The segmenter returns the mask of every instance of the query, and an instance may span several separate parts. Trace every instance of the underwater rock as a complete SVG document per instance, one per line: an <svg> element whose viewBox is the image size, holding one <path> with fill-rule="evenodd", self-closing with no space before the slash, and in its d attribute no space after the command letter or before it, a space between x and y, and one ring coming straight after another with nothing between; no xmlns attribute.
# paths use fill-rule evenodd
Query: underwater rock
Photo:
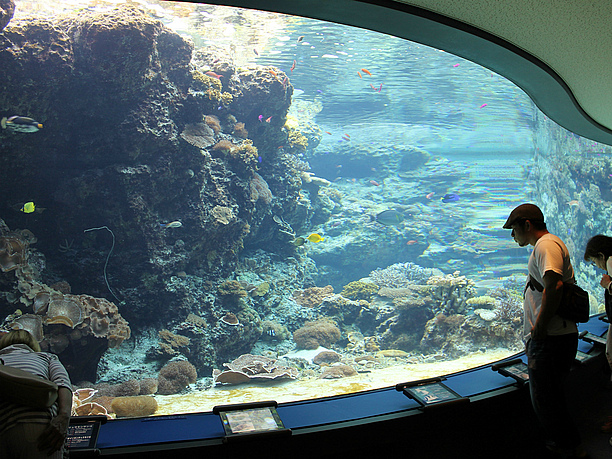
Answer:
<svg viewBox="0 0 612 459"><path fill-rule="evenodd" d="M12 18L14 14L15 9L15 5L13 0L0 0L0 32L5 28Z"/></svg>

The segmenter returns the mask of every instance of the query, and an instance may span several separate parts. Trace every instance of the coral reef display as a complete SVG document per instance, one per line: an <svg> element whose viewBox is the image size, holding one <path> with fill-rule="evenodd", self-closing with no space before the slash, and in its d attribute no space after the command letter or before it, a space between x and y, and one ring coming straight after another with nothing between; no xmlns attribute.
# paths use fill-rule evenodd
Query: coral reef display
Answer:
<svg viewBox="0 0 612 459"><path fill-rule="evenodd" d="M386 370L438 364L499 349L505 356L521 349L522 293L527 256L500 226L517 201L532 200L541 205L551 230L567 239L578 282L597 292L596 270L582 261L580 252L592 232L606 233L612 216L611 151L565 133L537 112L524 95L512 92L492 74L467 62L455 68L455 57L384 38L367 49L372 74L356 73L352 62L365 57L362 39L338 25L329 25L329 39L315 41L306 31L297 36L292 20L200 4L173 5L117 4L44 15L21 15L11 0L0 0L0 106L4 115L33 116L43 127L32 133L0 128L0 329L27 329L65 364L75 385L74 415L145 416L163 413L168 400L243 391L239 385L273 389L315 382L321 389L342 382L348 390L362 390ZM494 145L480 138L480 130L490 125L507 137ZM387 67L392 55L413 63L410 72ZM320 26L302 18L299 26L317 33ZM521 113L520 122L505 124L508 113ZM459 91L455 82L464 67L468 69ZM519 153L506 145L524 138Z"/></svg>

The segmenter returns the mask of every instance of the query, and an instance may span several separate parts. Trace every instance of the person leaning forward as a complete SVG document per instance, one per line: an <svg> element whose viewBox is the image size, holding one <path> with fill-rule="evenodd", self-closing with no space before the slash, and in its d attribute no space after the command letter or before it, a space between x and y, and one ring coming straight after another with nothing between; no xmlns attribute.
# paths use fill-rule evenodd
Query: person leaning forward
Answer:
<svg viewBox="0 0 612 459"><path fill-rule="evenodd" d="M68 373L55 354L41 352L40 346L33 336L27 330L13 330L0 337L0 358L4 365L17 368L54 382L58 385L58 399L50 408L38 409L18 404L5 400L0 400L0 458L5 459L19 458L36 459L60 459L64 457L66 439L72 407L72 388Z"/></svg>
<svg viewBox="0 0 612 459"><path fill-rule="evenodd" d="M578 343L578 332L576 323L560 317L556 312L560 304L564 282L574 283L574 274L568 250L562 239L548 232L542 211L534 204L526 203L514 208L502 228L513 230L511 236L520 247L535 246L528 259L528 277L524 297L524 324L523 333L528 361L529 383L532 405L546 437L546 448L565 457L587 457L586 452L582 449L580 435L569 413L564 392L564 382L575 359Z"/></svg>

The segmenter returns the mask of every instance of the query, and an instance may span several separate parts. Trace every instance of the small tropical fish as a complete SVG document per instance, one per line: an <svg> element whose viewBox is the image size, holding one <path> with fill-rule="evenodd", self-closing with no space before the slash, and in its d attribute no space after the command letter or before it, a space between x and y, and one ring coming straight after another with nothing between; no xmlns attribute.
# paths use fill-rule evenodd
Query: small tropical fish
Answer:
<svg viewBox="0 0 612 459"><path fill-rule="evenodd" d="M452 202L456 202L460 200L459 195L458 195L455 193L447 193L449 194L445 194L441 199L442 202L447 203Z"/></svg>
<svg viewBox="0 0 612 459"><path fill-rule="evenodd" d="M371 88L376 91L376 89L372 83L370 83Z"/></svg>
<svg viewBox="0 0 612 459"><path fill-rule="evenodd" d="M432 192L428 193L425 197L430 200L435 194L435 192Z"/></svg>
<svg viewBox="0 0 612 459"><path fill-rule="evenodd" d="M259 56L259 52L255 49L253 49L254 54L258 56Z"/></svg>
<svg viewBox="0 0 612 459"><path fill-rule="evenodd" d="M362 75L358 70L357 72L358 76L362 79Z"/></svg>
<svg viewBox="0 0 612 459"><path fill-rule="evenodd" d="M297 40L297 43L303 42L301 41L306 37L304 36L299 36Z"/></svg>
<svg viewBox="0 0 612 459"><path fill-rule="evenodd" d="M298 237L294 239L292 243L297 247L304 245L307 241L307 239L303 237Z"/></svg>
<svg viewBox="0 0 612 459"><path fill-rule="evenodd" d="M292 65L290 69L291 72L293 72L294 68L295 70L296 64L296 60L294 60Z"/></svg>
<svg viewBox="0 0 612 459"><path fill-rule="evenodd" d="M342 138L344 140L349 141L351 140L350 137L349 137L345 135L343 135Z"/></svg>
<svg viewBox="0 0 612 459"><path fill-rule="evenodd" d="M326 134L331 135L332 135L332 133L328 131L324 131Z"/></svg>
<svg viewBox="0 0 612 459"><path fill-rule="evenodd" d="M380 185L377 181L373 180L370 180L369 183L374 186L380 186Z"/></svg>
<svg viewBox="0 0 612 459"><path fill-rule="evenodd" d="M363 68L360 70L370 76L372 76L371 72L364 68Z"/></svg>
<svg viewBox="0 0 612 459"><path fill-rule="evenodd" d="M454 64L453 67L455 68L459 66L461 64L458 63L456 64Z"/></svg>
<svg viewBox="0 0 612 459"><path fill-rule="evenodd" d="M265 120L266 123L270 123L272 118L274 117L272 116L271 116Z"/></svg>
<svg viewBox="0 0 612 459"><path fill-rule="evenodd" d="M487 106L489 104L485 103L483 104L478 108L482 108L481 109Z"/></svg>
<svg viewBox="0 0 612 459"><path fill-rule="evenodd" d="M406 245L412 245L418 242L417 240L411 240L407 241Z"/></svg>
<svg viewBox="0 0 612 459"><path fill-rule="evenodd" d="M214 78L219 79L223 76L221 75L211 71L209 71L205 73L206 75L211 77Z"/></svg>
<svg viewBox="0 0 612 459"><path fill-rule="evenodd" d="M383 85L381 82L379 89L378 88L378 92L381 92Z"/></svg>
<svg viewBox="0 0 612 459"><path fill-rule="evenodd" d="M269 70L269 73L273 75L275 77L277 77L277 73L275 71L271 70Z"/></svg>
<svg viewBox="0 0 612 459"><path fill-rule="evenodd" d="M577 200L571 200L573 201L569 201L567 204L571 206L577 206L579 205L579 201Z"/></svg>
<svg viewBox="0 0 612 459"><path fill-rule="evenodd" d="M29 117L17 116L13 116L9 118L3 117L0 121L0 125L3 129L7 129L12 131L17 132L27 133L36 132L40 129L42 129L43 125Z"/></svg>
<svg viewBox="0 0 612 459"><path fill-rule="evenodd" d="M350 134L344 133L344 137L345 136L349 138L352 136L348 135Z"/></svg>
<svg viewBox="0 0 612 459"><path fill-rule="evenodd" d="M36 209L35 203L33 202L27 202L21 207L20 211L26 213L31 213L35 211Z"/></svg>
<svg viewBox="0 0 612 459"><path fill-rule="evenodd" d="M182 226L182 223L179 221L171 221L173 222L165 223L160 223L160 226L164 228L178 228Z"/></svg>
<svg viewBox="0 0 612 459"><path fill-rule="evenodd" d="M388 226L396 225L400 223L404 220L404 215L396 210L390 209L379 213L375 216L375 220L379 223Z"/></svg>
<svg viewBox="0 0 612 459"><path fill-rule="evenodd" d="M258 159L258 163L262 163L263 159L261 156L258 156L257 161Z"/></svg>
<svg viewBox="0 0 612 459"><path fill-rule="evenodd" d="M311 233L306 239L311 242L314 243L316 243L324 241L325 238L316 233Z"/></svg>
<svg viewBox="0 0 612 459"><path fill-rule="evenodd" d="M259 121L262 122L263 120L263 115L260 114L258 117Z"/></svg>

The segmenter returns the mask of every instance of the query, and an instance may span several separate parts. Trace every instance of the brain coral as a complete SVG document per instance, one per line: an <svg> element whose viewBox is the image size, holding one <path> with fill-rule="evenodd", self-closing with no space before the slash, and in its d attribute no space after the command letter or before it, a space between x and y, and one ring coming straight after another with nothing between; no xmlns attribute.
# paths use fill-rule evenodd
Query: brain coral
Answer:
<svg viewBox="0 0 612 459"><path fill-rule="evenodd" d="M118 417L128 417L149 416L155 413L158 407L157 402L154 397L145 395L141 395L137 396L117 397L111 402L111 407Z"/></svg>
<svg viewBox="0 0 612 459"><path fill-rule="evenodd" d="M178 393L189 385L196 382L197 374L195 367L189 361L172 361L167 364L160 370L158 378L158 393L164 395L169 395Z"/></svg>
<svg viewBox="0 0 612 459"><path fill-rule="evenodd" d="M331 321L323 319L313 322L307 322L304 326L293 333L293 339L298 348L307 349L315 349L320 346L328 347L342 337L339 328Z"/></svg>

